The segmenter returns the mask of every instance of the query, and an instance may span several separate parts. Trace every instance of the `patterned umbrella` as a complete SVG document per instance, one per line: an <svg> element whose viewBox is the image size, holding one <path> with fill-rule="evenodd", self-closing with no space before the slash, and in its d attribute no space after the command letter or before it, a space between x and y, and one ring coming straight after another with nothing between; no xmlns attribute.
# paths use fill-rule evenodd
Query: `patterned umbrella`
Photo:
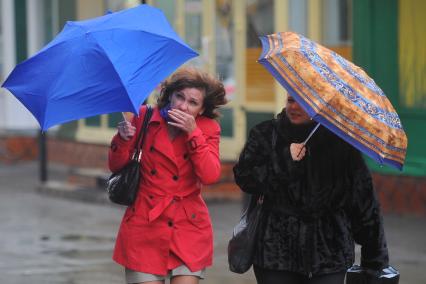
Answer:
<svg viewBox="0 0 426 284"><path fill-rule="evenodd" d="M407 139L398 115L384 93L376 84L362 69L330 50L298 34L291 32L284 32L260 37L263 47L263 52L258 61L277 79L314 120L323 125L349 143L381 164L387 164L401 170L405 159L407 144Z"/></svg>

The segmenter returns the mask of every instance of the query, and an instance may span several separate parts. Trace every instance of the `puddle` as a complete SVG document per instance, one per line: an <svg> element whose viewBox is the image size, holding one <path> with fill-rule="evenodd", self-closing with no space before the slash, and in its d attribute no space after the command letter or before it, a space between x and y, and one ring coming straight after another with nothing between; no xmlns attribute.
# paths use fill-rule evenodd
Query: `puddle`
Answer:
<svg viewBox="0 0 426 284"><path fill-rule="evenodd" d="M46 241L50 240L50 236L45 235L41 235L43 236L40 236L40 240L42 241Z"/></svg>
<svg viewBox="0 0 426 284"><path fill-rule="evenodd" d="M60 237L60 239L64 241L77 242L81 241L88 242L86 241L100 243L102 242L106 242L109 243L114 241L114 238L110 237L98 236L82 235L74 234L68 234Z"/></svg>
<svg viewBox="0 0 426 284"><path fill-rule="evenodd" d="M57 252L58 255L64 257L73 259L84 260L96 260L105 259L109 260L112 254L112 250L87 250L69 249L71 250Z"/></svg>
<svg viewBox="0 0 426 284"><path fill-rule="evenodd" d="M39 237L39 253L45 255L58 256L65 259L74 260L91 261L101 259L110 259L111 257L115 238L108 236L102 236L78 234L67 234L52 236L44 234Z"/></svg>

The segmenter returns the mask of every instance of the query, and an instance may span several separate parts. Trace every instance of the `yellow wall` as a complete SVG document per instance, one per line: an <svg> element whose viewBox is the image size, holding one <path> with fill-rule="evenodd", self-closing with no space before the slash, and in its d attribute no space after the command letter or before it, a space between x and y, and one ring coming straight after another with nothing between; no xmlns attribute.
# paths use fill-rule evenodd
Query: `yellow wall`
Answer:
<svg viewBox="0 0 426 284"><path fill-rule="evenodd" d="M426 107L426 19L425 15L426 7L426 1L422 0L399 0L399 66L399 86L401 97L404 98L402 103L407 107Z"/></svg>
<svg viewBox="0 0 426 284"><path fill-rule="evenodd" d="M77 16L77 20L83 20L95 17L104 15L106 11L105 12L104 1L102 0L89 0L91 1L83 0L77 0L77 6L76 4L77 13L76 18Z"/></svg>
<svg viewBox="0 0 426 284"><path fill-rule="evenodd" d="M274 79L270 74L262 65L257 62L262 50L261 48L246 48L246 60L247 80L246 78L247 86L247 102L274 102L275 98L274 87Z"/></svg>

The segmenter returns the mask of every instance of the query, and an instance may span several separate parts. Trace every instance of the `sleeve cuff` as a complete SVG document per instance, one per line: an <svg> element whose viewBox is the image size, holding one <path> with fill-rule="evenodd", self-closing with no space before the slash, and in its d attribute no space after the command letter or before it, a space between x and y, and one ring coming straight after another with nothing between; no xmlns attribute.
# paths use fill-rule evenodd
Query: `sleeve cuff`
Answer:
<svg viewBox="0 0 426 284"><path fill-rule="evenodd" d="M372 270L380 270L388 266L389 262L389 258L387 249L385 248L374 250L370 248L363 246L361 249L361 266L364 267L368 268Z"/></svg>
<svg viewBox="0 0 426 284"><path fill-rule="evenodd" d="M110 146L113 152L117 151L118 148L124 148L128 149L131 144L132 139L127 140L127 141L125 140L117 133L113 138Z"/></svg>
<svg viewBox="0 0 426 284"><path fill-rule="evenodd" d="M195 130L193 131L189 134L188 133L187 141L189 141L195 137L202 135L202 133L201 129L197 127L198 128L193 129Z"/></svg>
<svg viewBox="0 0 426 284"><path fill-rule="evenodd" d="M203 143L202 139L204 139L203 134L200 128L197 127L196 129L189 134L188 135L187 139L188 145L190 150L195 150L199 145Z"/></svg>

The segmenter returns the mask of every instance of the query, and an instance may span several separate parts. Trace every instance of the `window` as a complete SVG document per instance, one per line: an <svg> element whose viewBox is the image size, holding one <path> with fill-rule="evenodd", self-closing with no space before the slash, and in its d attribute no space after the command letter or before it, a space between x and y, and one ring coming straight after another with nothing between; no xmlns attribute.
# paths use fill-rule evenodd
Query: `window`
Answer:
<svg viewBox="0 0 426 284"><path fill-rule="evenodd" d="M351 25L352 21L351 17L352 13L352 0L323 0L322 19L322 44L323 44L348 60L352 60L352 30Z"/></svg>
<svg viewBox="0 0 426 284"><path fill-rule="evenodd" d="M252 103L258 102L267 103L274 103L275 99L274 84L274 79L266 70L262 65L257 62L262 50L261 43L258 36L273 34L274 16L274 0L257 0L255 1L248 1L246 8L247 22L246 62L247 102Z"/></svg>

